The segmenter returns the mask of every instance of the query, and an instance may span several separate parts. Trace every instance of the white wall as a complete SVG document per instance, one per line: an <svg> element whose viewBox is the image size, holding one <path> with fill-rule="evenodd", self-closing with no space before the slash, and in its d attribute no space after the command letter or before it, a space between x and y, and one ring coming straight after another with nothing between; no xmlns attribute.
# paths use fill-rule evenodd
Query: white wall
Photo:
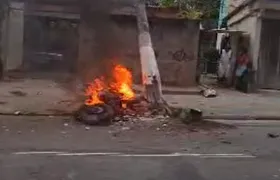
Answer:
<svg viewBox="0 0 280 180"><path fill-rule="evenodd" d="M251 57L253 61L253 65L255 69L257 69L258 63L258 56L259 40L260 32L258 32L260 29L260 27L258 31L257 25L258 23L258 19L256 16L252 16L245 19L239 23L232 26L229 28L232 30L244 31L244 33L248 34L250 38L250 46L249 50L250 56Z"/></svg>
<svg viewBox="0 0 280 180"><path fill-rule="evenodd" d="M229 8L229 13L233 11L233 10L239 6L245 1L247 0L229 0L229 4L228 2Z"/></svg>
<svg viewBox="0 0 280 180"><path fill-rule="evenodd" d="M253 62L253 66L256 71L258 68L259 51L260 41L261 25L260 12L258 11L260 4L258 1L244 8L239 12L228 20L228 26L230 30L235 30L242 31L250 36L250 46L249 50L250 56Z"/></svg>

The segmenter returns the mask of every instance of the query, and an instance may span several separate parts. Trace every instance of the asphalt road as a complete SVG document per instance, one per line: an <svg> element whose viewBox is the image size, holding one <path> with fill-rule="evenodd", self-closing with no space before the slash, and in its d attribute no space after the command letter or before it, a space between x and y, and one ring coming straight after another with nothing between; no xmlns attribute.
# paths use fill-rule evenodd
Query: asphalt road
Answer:
<svg viewBox="0 0 280 180"><path fill-rule="evenodd" d="M96 128L87 128L82 125L74 124L67 120L55 119L43 119L20 117L15 118L9 117L1 117L0 122L1 127L0 134L0 180L97 180L102 179L122 180L126 179L135 180L178 180L182 179L199 180L267 180L280 179L280 144L278 138L268 138L266 133L279 133L280 122L239 122L235 121L229 122L238 126L234 129L223 129L191 132L176 134L167 134L165 130L159 132L153 129L139 130L124 130L116 136L111 133L112 129L106 127Z"/></svg>
<svg viewBox="0 0 280 180"><path fill-rule="evenodd" d="M121 180L125 179L140 180L184 180L188 179L197 180L222 180L226 179L231 180L268 180L279 179L280 175L280 166L279 159L251 158L223 158L219 157L213 158L191 157L126 157L104 156L67 156L45 155L8 155L1 157L0 176L0 180L31 180L35 179L46 180L73 180L106 179Z"/></svg>

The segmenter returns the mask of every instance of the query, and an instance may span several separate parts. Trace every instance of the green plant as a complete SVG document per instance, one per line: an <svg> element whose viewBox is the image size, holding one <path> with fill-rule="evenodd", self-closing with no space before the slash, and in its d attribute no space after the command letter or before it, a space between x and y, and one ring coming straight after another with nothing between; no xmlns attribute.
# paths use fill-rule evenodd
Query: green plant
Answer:
<svg viewBox="0 0 280 180"><path fill-rule="evenodd" d="M160 6L165 8L174 7L178 8L179 12L178 14L180 18L199 19L217 19L219 12L220 0L160 0Z"/></svg>

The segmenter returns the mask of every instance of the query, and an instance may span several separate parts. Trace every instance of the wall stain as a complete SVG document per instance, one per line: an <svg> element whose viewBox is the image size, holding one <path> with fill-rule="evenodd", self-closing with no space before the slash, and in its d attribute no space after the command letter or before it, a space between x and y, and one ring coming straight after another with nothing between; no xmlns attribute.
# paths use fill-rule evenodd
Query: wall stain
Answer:
<svg viewBox="0 0 280 180"><path fill-rule="evenodd" d="M193 59L192 55L185 52L184 49L181 49L174 52L171 52L172 56L172 60L180 62L186 62L193 61Z"/></svg>

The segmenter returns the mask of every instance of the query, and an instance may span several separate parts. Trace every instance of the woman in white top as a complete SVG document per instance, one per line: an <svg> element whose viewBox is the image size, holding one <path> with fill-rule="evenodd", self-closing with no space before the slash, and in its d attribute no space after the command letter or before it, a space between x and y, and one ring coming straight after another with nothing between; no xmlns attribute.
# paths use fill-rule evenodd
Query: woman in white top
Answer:
<svg viewBox="0 0 280 180"><path fill-rule="evenodd" d="M218 76L220 80L227 80L225 79L229 78L231 70L231 64L232 52L229 46L226 46L225 49L222 50L221 56L218 69Z"/></svg>

